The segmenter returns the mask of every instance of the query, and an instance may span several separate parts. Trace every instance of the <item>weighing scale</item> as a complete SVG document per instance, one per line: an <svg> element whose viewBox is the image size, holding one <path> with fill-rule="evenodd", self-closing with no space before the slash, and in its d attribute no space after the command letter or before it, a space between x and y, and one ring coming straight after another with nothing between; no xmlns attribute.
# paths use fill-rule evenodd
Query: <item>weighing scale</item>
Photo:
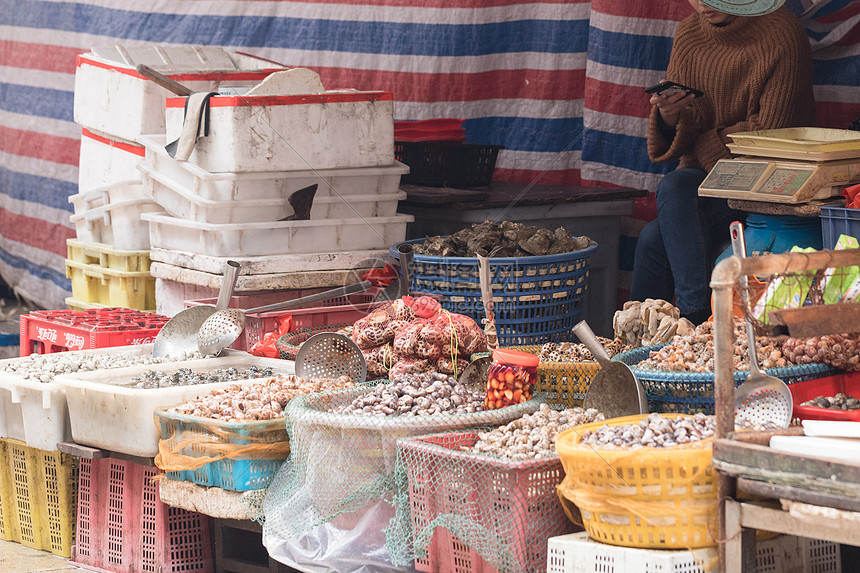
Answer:
<svg viewBox="0 0 860 573"><path fill-rule="evenodd" d="M719 160L698 189L701 196L779 203L801 203L838 196L845 187L860 182L860 132L845 130L810 128L790 128L730 134L735 143L728 145L729 149L742 157Z"/></svg>

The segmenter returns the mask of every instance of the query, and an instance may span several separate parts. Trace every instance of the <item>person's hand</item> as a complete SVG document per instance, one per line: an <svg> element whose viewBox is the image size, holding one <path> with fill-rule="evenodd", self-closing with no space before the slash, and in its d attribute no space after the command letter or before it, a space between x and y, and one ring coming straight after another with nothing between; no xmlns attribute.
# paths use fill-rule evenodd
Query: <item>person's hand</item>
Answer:
<svg viewBox="0 0 860 573"><path fill-rule="evenodd" d="M650 99L650 104L657 107L660 113L661 118L666 125L671 127L675 127L679 120L681 112L690 105L696 99L694 94L688 92L684 93L683 92L670 95L653 94Z"/></svg>

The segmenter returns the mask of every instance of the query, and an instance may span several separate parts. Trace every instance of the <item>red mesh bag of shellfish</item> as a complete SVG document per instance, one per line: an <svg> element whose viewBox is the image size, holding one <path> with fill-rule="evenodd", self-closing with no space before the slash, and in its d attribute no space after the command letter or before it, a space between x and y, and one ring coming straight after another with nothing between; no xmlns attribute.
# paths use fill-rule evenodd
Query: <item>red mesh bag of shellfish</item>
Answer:
<svg viewBox="0 0 860 573"><path fill-rule="evenodd" d="M368 349L384 345L393 340L396 330L417 317L411 306L412 300L410 296L402 299L397 299L374 311L354 323L352 331L352 339L361 349Z"/></svg>
<svg viewBox="0 0 860 573"><path fill-rule="evenodd" d="M400 358L391 368L388 373L389 379L393 379L406 374L417 374L434 371L436 365L434 361L426 359L412 358Z"/></svg>
<svg viewBox="0 0 860 573"><path fill-rule="evenodd" d="M453 360L459 356L486 351L488 343L483 332L474 320L464 315L441 310L426 320L419 319L397 331L394 341L395 352L401 356L410 356L438 360L444 357Z"/></svg>
<svg viewBox="0 0 860 573"><path fill-rule="evenodd" d="M367 379L372 380L386 377L390 369L399 359L390 343L369 349L361 349L367 365Z"/></svg>

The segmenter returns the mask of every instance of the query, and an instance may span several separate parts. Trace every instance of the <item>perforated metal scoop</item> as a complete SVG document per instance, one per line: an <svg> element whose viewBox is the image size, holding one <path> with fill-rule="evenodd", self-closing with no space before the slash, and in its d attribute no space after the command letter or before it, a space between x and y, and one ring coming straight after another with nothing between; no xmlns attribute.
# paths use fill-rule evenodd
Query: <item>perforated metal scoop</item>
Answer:
<svg viewBox="0 0 860 573"><path fill-rule="evenodd" d="M295 371L297 376L304 378L336 378L342 376L348 376L357 384L365 381L367 373L366 361L363 354L357 345L348 337L332 332L322 332L309 337L299 348L295 361Z"/></svg>
<svg viewBox="0 0 860 573"><path fill-rule="evenodd" d="M746 380L735 392L735 417L736 425L767 429L769 426L788 427L791 421L793 406L792 395L787 385L780 379L763 373L760 369L756 350L754 329L750 318L746 317L746 333L748 340L748 351L750 366L750 374ZM746 257L743 229L739 222L733 222L730 226L733 251L736 256ZM749 298L747 277L743 275L740 279L744 303L748 304Z"/></svg>

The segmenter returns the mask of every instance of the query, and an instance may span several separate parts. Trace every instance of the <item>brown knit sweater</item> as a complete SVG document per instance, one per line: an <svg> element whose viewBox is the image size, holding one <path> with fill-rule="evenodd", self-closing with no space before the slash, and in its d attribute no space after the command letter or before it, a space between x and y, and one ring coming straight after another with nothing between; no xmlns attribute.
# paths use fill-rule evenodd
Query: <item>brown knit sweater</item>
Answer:
<svg viewBox="0 0 860 573"><path fill-rule="evenodd" d="M730 157L727 134L736 132L814 125L814 104L812 88L812 57L808 39L798 20L785 6L768 15L757 17L739 17L723 27L713 26L697 13L680 22L677 28L666 78L702 90L705 95L696 99L693 105L682 112L672 140L660 128L657 106L653 106L649 122L648 147L649 156L653 162L665 162L680 159L680 167L701 167L709 171L719 159Z"/></svg>

